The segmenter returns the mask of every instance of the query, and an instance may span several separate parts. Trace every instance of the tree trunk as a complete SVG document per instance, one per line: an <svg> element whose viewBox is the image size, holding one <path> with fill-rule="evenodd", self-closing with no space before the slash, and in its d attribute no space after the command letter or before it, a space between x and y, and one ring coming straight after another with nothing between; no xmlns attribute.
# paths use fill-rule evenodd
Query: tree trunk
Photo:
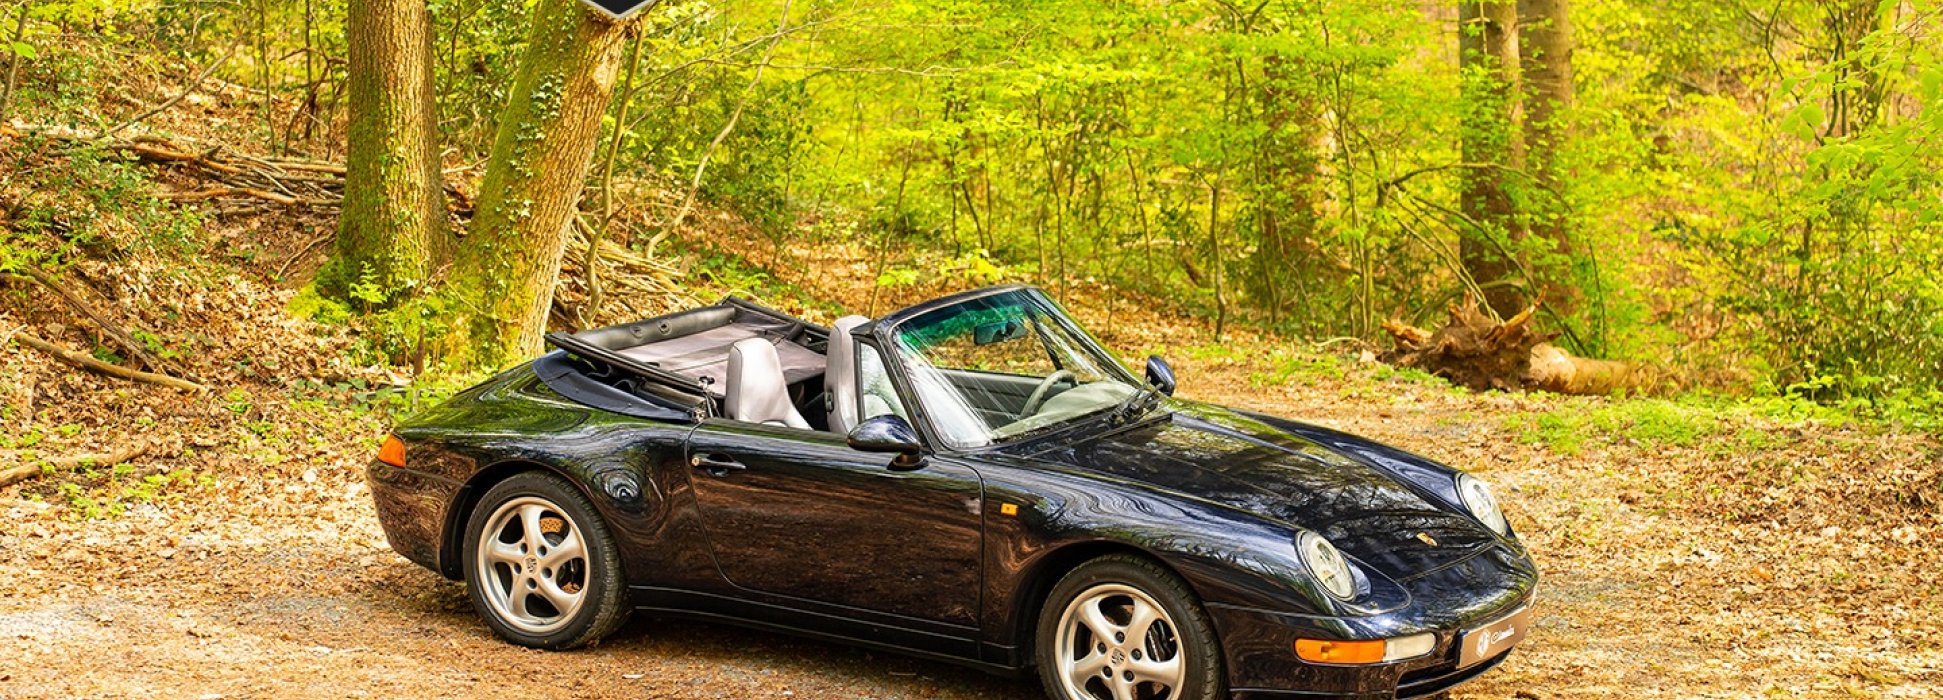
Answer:
<svg viewBox="0 0 1943 700"><path fill-rule="evenodd" d="M1463 0L1459 6L1459 52L1463 99L1461 134L1463 161L1480 167L1465 167L1460 207L1469 224L1459 246L1463 266L1484 293L1486 303L1501 318L1509 317L1525 305L1525 290L1514 276L1516 248L1523 237L1506 184L1506 168L1518 168L1523 157L1515 129L1518 57L1515 7L1511 0Z"/></svg>
<svg viewBox="0 0 1943 700"><path fill-rule="evenodd" d="M539 353L563 252L565 227L571 224L600 132L600 122L613 93L628 25L610 22L572 0L541 0L536 7L528 45L501 115L471 226L444 284L449 296L457 302L447 359L456 366L490 368Z"/></svg>
<svg viewBox="0 0 1943 700"><path fill-rule="evenodd" d="M1532 232L1549 244L1549 251L1557 261L1568 262L1573 254L1564 204L1559 199L1563 181L1558 164L1558 155L1570 142L1565 117L1574 99L1572 58L1574 47L1569 12L1569 0L1518 0L1518 30L1523 68L1524 104L1524 138L1529 168L1537 185L1545 191L1534 193ZM1542 266L1541 295L1557 313L1569 313L1577 306L1578 294L1569 282L1569 270L1553 265Z"/></svg>
<svg viewBox="0 0 1943 700"><path fill-rule="evenodd" d="M1272 317L1279 320L1281 311L1292 303L1299 311L1307 308L1298 295L1287 294L1282 287L1285 282L1302 280L1309 275L1308 254L1316 248L1316 224L1321 215L1321 142L1323 138L1323 111L1310 78L1315 68L1307 58L1272 55L1265 57L1262 88L1267 134L1263 140L1262 171L1267 196L1260 220L1263 247L1268 254L1258 262ZM1301 320L1306 323L1311 319L1304 310Z"/></svg>
<svg viewBox="0 0 1943 700"><path fill-rule="evenodd" d="M349 57L349 129L346 182L334 257L317 278L317 289L327 297L350 301L354 284L376 284L386 297L378 300L367 294L355 301L368 308L414 293L428 280L437 251L442 247L446 212L439 165L430 19L425 0L354 0L348 8Z"/></svg>

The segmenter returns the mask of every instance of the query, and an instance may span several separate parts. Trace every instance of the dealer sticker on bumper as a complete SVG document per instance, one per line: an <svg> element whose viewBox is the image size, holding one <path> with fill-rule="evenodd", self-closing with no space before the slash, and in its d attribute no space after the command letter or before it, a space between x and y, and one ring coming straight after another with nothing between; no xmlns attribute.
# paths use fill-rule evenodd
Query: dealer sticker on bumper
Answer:
<svg viewBox="0 0 1943 700"><path fill-rule="evenodd" d="M1463 668L1497 656L1507 651L1525 637L1531 627L1533 615L1532 608L1529 604L1511 614L1467 631L1459 638L1460 654L1458 667Z"/></svg>

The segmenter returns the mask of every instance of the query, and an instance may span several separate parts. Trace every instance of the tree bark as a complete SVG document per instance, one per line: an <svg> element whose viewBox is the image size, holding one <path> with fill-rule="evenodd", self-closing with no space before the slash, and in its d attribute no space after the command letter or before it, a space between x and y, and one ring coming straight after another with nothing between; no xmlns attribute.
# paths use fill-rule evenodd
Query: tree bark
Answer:
<svg viewBox="0 0 1943 700"><path fill-rule="evenodd" d="M497 132L471 225L443 285L454 302L455 322L447 349L447 361L461 367L492 367L539 353L563 253L565 227L570 226L598 141L601 120L614 91L628 25L606 21L574 0L539 0L525 54L498 121Z"/></svg>
<svg viewBox="0 0 1943 700"><path fill-rule="evenodd" d="M1503 167L1465 168L1459 207L1469 222L1459 246L1463 267L1483 291L1487 305L1501 318L1509 317L1525 306L1525 290L1514 276L1517 247L1523 236L1506 183L1506 168L1518 168L1522 160L1521 145L1515 127L1519 60L1515 8L1511 0L1463 0L1459 5L1459 54L1463 99L1461 146L1464 162Z"/></svg>
<svg viewBox="0 0 1943 700"><path fill-rule="evenodd" d="M1566 210L1557 197L1563 181L1558 162L1559 152L1569 145L1570 137L1565 117L1574 99L1572 56L1574 50L1568 0L1518 0L1518 30L1523 68L1524 104L1524 135L1528 167L1536 183L1547 192L1534 193L1532 233L1547 242L1554 261L1569 261L1575 253L1570 241ZM1578 294L1570 283L1570 271L1554 265L1541 265L1541 294L1556 313L1569 313L1577 306Z"/></svg>
<svg viewBox="0 0 1943 700"><path fill-rule="evenodd" d="M446 210L440 172L433 76L432 30L425 0L353 0L348 7L349 56L348 77L349 111L347 174L334 257L316 280L319 292L330 298L350 301L353 284L375 283L387 296L376 304L368 297L356 301L367 308L414 294L428 281L445 233Z"/></svg>
<svg viewBox="0 0 1943 700"><path fill-rule="evenodd" d="M1281 312L1300 297L1284 291L1284 282L1304 280L1309 274L1308 254L1315 249L1316 225L1321 216L1323 108L1309 79L1315 68L1307 58L1271 55L1264 59L1262 93L1267 131L1260 156L1267 204L1259 216L1263 246L1268 255L1259 258L1264 293L1271 308L1271 319L1279 321ZM1298 302L1292 306L1300 311L1307 306ZM1302 321L1311 320L1304 311Z"/></svg>

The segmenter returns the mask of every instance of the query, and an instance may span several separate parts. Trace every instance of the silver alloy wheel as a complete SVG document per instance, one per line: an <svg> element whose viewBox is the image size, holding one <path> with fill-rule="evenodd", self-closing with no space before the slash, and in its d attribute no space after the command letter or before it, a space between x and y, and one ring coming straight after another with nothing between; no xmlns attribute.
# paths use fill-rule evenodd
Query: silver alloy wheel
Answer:
<svg viewBox="0 0 1943 700"><path fill-rule="evenodd" d="M1067 700L1160 700L1178 697L1186 670L1185 650L1176 634L1177 627L1161 606L1147 594L1128 585L1108 583L1095 586L1075 597L1061 615L1056 644L1059 678Z"/></svg>
<svg viewBox="0 0 1943 700"><path fill-rule="evenodd" d="M585 599L590 576L584 540L571 518L560 507L539 496L523 496L509 500L492 513L480 535L474 573L487 602L498 618L523 633L538 636L552 633L571 621Z"/></svg>

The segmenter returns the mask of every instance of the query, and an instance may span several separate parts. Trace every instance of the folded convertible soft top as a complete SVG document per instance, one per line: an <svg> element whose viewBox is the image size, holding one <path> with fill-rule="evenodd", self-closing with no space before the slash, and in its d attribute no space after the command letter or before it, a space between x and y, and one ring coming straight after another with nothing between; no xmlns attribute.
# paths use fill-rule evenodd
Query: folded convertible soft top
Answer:
<svg viewBox="0 0 1943 700"><path fill-rule="evenodd" d="M794 383L819 376L825 371L828 330L739 298L729 297L714 305L630 323L568 334L557 332L547 335L548 343L570 354L648 379L639 389L662 399L672 400L686 407L722 398L729 350L734 343L749 338L764 338L776 346L786 382Z"/></svg>

